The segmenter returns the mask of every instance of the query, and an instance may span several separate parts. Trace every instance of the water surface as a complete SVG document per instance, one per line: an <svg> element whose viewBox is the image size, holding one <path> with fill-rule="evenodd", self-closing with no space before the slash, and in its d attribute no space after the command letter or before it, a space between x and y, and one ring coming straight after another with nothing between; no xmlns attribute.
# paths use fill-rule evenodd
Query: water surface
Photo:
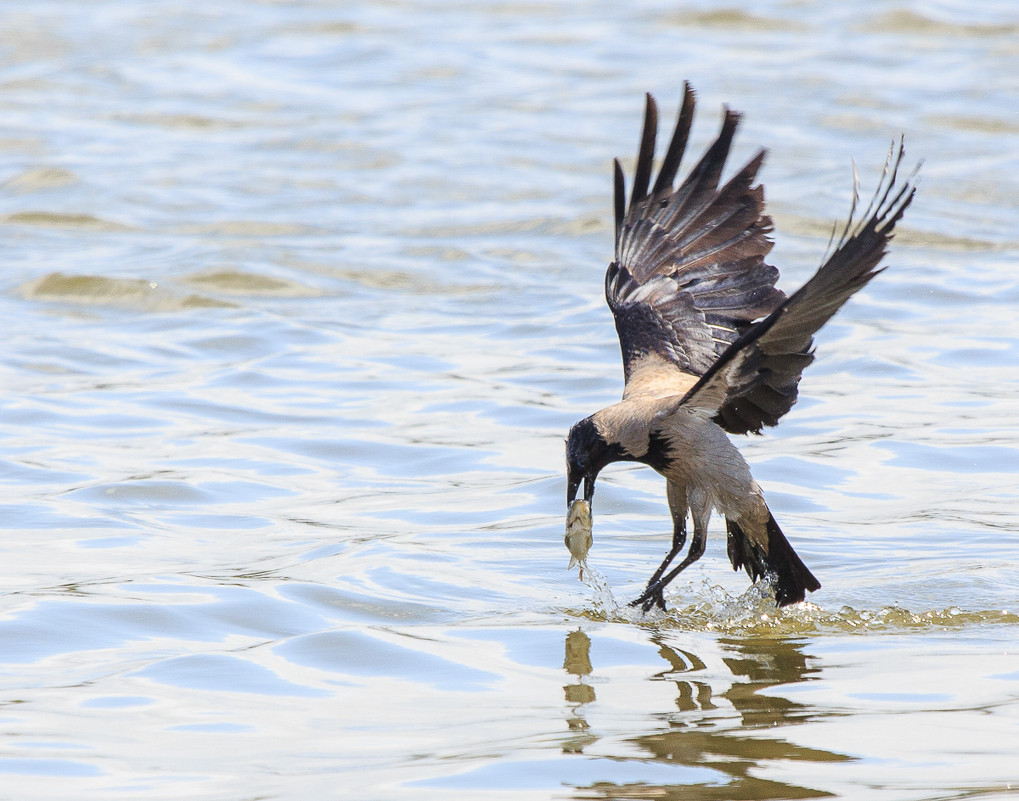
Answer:
<svg viewBox="0 0 1019 801"><path fill-rule="evenodd" d="M1010 3L631 3L131 3L8 3L0 12L0 225L4 261L0 476L4 592L0 599L0 796L23 798L895 799L1015 798L1019 791L1019 603L1017 336L1019 19ZM866 193L875 184L890 141L904 133L910 159L925 158L920 191L895 240L886 271L824 330L797 405L776 431L740 443L782 526L824 586L805 604L777 611L765 591L730 570L717 524L705 558L671 588L669 613L644 620L627 607L665 551L669 532L662 480L647 469L615 465L600 481L588 582L565 570L563 439L571 423L618 397L622 370L600 282L611 250L610 160L635 150L644 91L654 91L667 119L687 78L700 93L692 147L709 142L725 102L746 113L734 161L768 146L765 180L785 289L795 288L817 264L834 221L849 210L854 159Z"/></svg>

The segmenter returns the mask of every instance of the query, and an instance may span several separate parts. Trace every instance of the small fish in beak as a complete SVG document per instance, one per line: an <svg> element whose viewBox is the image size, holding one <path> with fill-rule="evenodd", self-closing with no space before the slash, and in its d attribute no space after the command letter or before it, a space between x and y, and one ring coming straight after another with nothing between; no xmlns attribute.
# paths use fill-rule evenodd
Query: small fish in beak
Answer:
<svg viewBox="0 0 1019 801"><path fill-rule="evenodd" d="M577 499L569 506L566 525L565 543L572 556L567 569L571 569L575 566L579 566L579 578L583 581L583 572L586 565L586 556L593 543L591 505L587 500Z"/></svg>

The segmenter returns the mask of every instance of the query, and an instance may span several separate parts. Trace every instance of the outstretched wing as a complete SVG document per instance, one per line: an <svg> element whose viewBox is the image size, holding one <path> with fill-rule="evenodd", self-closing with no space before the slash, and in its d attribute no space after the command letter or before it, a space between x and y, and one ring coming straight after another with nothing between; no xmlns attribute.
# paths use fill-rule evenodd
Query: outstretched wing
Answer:
<svg viewBox="0 0 1019 801"><path fill-rule="evenodd" d="M657 384L650 391L668 395L670 383L685 390L696 377L702 376L733 341L754 321L773 311L786 297L774 287L779 271L763 261L770 248L771 219L763 213L763 187L753 184L765 154L763 150L722 187L718 185L740 117L726 108L719 136L677 189L673 185L687 142L694 112L694 93L687 83L676 127L652 188L651 183L657 127L657 105L649 94L631 196L627 206L622 168L615 161L615 257L606 274L606 298L616 321L628 389L648 382L635 380L641 371L654 369Z"/></svg>
<svg viewBox="0 0 1019 801"><path fill-rule="evenodd" d="M895 226L913 199L915 188L912 176L899 185L896 177L905 151L901 141L898 148L890 151L882 179L862 222L854 225L855 204L835 249L810 280L764 319L745 330L676 405L685 407L713 419L728 430L758 431L763 425L774 425L791 406L790 398L775 388L792 385L794 389L802 371L812 360L812 337L850 297L880 272L878 265L885 254Z"/></svg>

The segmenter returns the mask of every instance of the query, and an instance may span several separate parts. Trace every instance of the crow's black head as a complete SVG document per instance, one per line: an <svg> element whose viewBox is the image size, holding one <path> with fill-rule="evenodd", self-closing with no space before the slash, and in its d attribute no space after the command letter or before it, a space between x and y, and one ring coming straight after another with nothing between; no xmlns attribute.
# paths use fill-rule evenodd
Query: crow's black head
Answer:
<svg viewBox="0 0 1019 801"><path fill-rule="evenodd" d="M588 417L571 427L566 447L568 488L567 493L567 505L571 504L576 498L582 480L584 484L584 499L590 504L594 493L594 483L598 474L607 464L624 458L622 448L616 443L609 443L598 430L592 417Z"/></svg>

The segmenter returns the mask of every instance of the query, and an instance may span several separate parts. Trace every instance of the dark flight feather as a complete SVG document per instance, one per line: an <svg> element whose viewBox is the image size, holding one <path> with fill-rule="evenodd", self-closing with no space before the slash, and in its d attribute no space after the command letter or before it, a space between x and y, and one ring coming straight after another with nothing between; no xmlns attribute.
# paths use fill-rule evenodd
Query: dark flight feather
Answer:
<svg viewBox="0 0 1019 801"><path fill-rule="evenodd" d="M653 166L653 162L658 124L657 111L657 106L653 97L647 92L644 121L631 196L631 206L643 199L647 193Z"/></svg>
<svg viewBox="0 0 1019 801"><path fill-rule="evenodd" d="M618 262L619 256L619 245L626 207L625 190L625 176L621 165L618 159L614 159L614 207L615 229L615 258Z"/></svg>
<svg viewBox="0 0 1019 801"><path fill-rule="evenodd" d="M653 193L657 195L664 190L671 191L673 184L684 154L692 123L695 99L693 90L688 81L684 83L684 94L675 129L653 189Z"/></svg>

